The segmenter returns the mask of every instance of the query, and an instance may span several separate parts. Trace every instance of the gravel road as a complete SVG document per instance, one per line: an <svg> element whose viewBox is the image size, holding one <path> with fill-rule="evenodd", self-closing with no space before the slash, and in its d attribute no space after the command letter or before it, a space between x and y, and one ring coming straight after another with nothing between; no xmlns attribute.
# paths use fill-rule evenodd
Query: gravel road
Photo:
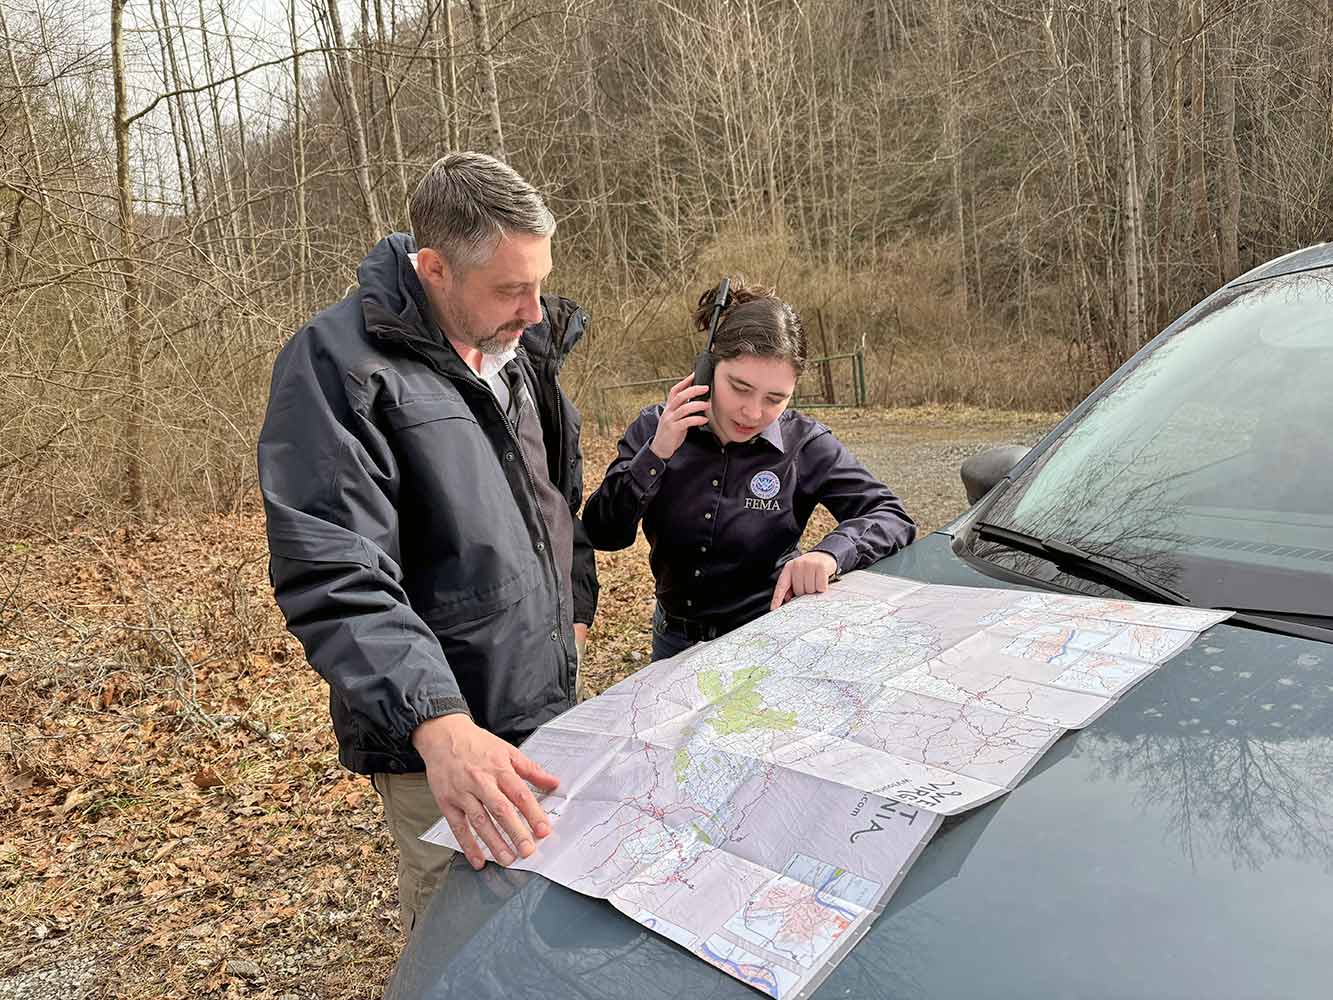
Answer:
<svg viewBox="0 0 1333 1000"><path fill-rule="evenodd" d="M995 446L1013 444L1032 445L1059 419L1053 415L979 415L972 419L944 413L938 419L916 416L896 421L892 412L883 415L861 414L854 411L830 411L828 415L818 414L865 465L901 497L907 510L919 524L922 534L941 526L966 509L967 504L958 469L966 458Z"/></svg>

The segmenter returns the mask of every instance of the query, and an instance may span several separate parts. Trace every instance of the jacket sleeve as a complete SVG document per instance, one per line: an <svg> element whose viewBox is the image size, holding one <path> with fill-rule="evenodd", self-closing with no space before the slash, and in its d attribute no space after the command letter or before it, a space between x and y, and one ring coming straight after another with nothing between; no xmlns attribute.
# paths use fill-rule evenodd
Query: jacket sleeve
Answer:
<svg viewBox="0 0 1333 1000"><path fill-rule="evenodd" d="M831 512L840 524L811 549L833 555L840 574L864 567L911 543L916 535L916 526L898 498L866 469L832 433L825 431L808 442L801 457L800 489Z"/></svg>
<svg viewBox="0 0 1333 1000"><path fill-rule="evenodd" d="M597 574L594 550L582 520L577 514L573 519L573 553L571 579L573 598L573 622L591 625L595 617L600 586Z"/></svg>
<svg viewBox="0 0 1333 1000"><path fill-rule="evenodd" d="M353 715L397 746L409 745L412 730L430 718L469 711L436 636L410 607L402 586L395 493L398 479L395 460L385 438L367 417L364 388L322 356L310 337L298 334L279 357L257 453L270 553L270 578L289 629L302 643L307 658Z"/></svg>
<svg viewBox="0 0 1333 1000"><path fill-rule="evenodd" d="M649 446L655 434L662 407L658 405L644 409L618 443L617 456L608 467L602 482L585 505L583 519L591 545L600 550L620 550L633 544L641 518L665 478L667 464L655 455Z"/></svg>

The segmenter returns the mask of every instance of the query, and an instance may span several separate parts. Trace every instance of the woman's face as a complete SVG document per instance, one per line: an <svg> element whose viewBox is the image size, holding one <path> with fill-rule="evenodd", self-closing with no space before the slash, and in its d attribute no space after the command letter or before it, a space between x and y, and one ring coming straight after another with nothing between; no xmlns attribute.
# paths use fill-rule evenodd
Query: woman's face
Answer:
<svg viewBox="0 0 1333 1000"><path fill-rule="evenodd" d="M796 385L797 373L791 362L780 358L743 355L719 361L716 366L711 401L710 425L718 439L724 444L749 440L779 418L788 405Z"/></svg>

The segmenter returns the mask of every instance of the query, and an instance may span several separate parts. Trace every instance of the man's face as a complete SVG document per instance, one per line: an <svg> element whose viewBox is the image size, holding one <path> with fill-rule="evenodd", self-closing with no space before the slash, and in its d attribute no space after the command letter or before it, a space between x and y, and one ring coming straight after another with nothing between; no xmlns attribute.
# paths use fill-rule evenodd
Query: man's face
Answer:
<svg viewBox="0 0 1333 1000"><path fill-rule="evenodd" d="M712 392L710 426L723 444L749 440L779 418L788 405L795 388L797 377L794 366L784 358L742 356L719 361L716 367Z"/></svg>
<svg viewBox="0 0 1333 1000"><path fill-rule="evenodd" d="M423 248L418 257L418 272L437 320L449 340L460 350L474 349L486 354L500 354L513 347L524 329L540 321L542 317L539 298L542 283L550 274L552 267L550 238L514 233L501 239L490 258L482 264L453 268L433 249Z"/></svg>

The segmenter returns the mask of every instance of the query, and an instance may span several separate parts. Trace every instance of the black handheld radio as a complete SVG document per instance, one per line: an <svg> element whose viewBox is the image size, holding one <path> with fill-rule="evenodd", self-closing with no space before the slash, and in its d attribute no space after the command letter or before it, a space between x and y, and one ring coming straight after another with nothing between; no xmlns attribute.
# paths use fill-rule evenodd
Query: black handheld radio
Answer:
<svg viewBox="0 0 1333 1000"><path fill-rule="evenodd" d="M716 360L712 352L720 317L730 300L729 278L723 278L719 285L712 306L707 345L705 350L696 356L694 368L693 381L695 386L703 385L709 387L709 392L698 395L695 400L706 400L710 398Z"/></svg>

